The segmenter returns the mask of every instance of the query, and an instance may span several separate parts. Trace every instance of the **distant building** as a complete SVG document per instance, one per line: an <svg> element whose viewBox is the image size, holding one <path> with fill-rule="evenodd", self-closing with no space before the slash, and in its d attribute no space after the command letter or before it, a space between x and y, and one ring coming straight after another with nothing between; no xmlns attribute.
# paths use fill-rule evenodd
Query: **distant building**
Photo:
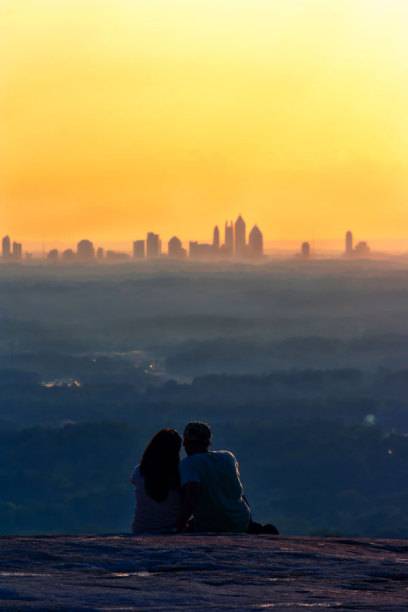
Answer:
<svg viewBox="0 0 408 612"><path fill-rule="evenodd" d="M225 225L225 230L224 251L225 255L230 256L233 254L234 248L234 233L233 222L231 221L230 223L226 222Z"/></svg>
<svg viewBox="0 0 408 612"><path fill-rule="evenodd" d="M254 257L258 258L263 257L264 252L263 241L263 237L262 233L256 224L249 233L248 246L247 252L250 257Z"/></svg>
<svg viewBox="0 0 408 612"><path fill-rule="evenodd" d="M213 245L206 243L200 243L196 241L190 241L189 246L189 257L197 259L208 259L213 257L214 255Z"/></svg>
<svg viewBox="0 0 408 612"><path fill-rule="evenodd" d="M62 256L62 260L66 262L72 261L75 260L76 256L73 250L71 249L67 249L63 251Z"/></svg>
<svg viewBox="0 0 408 612"><path fill-rule="evenodd" d="M106 259L109 261L124 261L129 259L129 255L127 253L118 251L111 250L107 250L106 253Z"/></svg>
<svg viewBox="0 0 408 612"><path fill-rule="evenodd" d="M140 259L145 257L145 241L143 240L137 240L133 242L133 257L137 259Z"/></svg>
<svg viewBox="0 0 408 612"><path fill-rule="evenodd" d="M78 259L83 260L92 260L95 256L95 251L93 243L91 241L84 239L79 242L77 246L77 255Z"/></svg>
<svg viewBox="0 0 408 612"><path fill-rule="evenodd" d="M159 257L161 253L161 243L159 235L150 232L147 234L146 245L146 254L148 258L152 258Z"/></svg>
<svg viewBox="0 0 408 612"><path fill-rule="evenodd" d="M96 252L96 256L98 260L102 260L104 258L105 254L104 248L100 247L98 247Z"/></svg>
<svg viewBox="0 0 408 612"><path fill-rule="evenodd" d="M58 262L59 258L59 253L58 249L53 249L49 251L47 255L47 261L51 263L55 263Z"/></svg>
<svg viewBox="0 0 408 612"><path fill-rule="evenodd" d="M234 226L234 236L235 252L234 250L236 256L241 257L245 256L246 252L246 225L241 215L237 219Z"/></svg>
<svg viewBox="0 0 408 612"><path fill-rule="evenodd" d="M301 250L300 254L303 259L309 259L311 254L311 250L310 243L308 242L303 242L301 246Z"/></svg>
<svg viewBox="0 0 408 612"><path fill-rule="evenodd" d="M13 242L12 255L13 259L17 260L21 260L23 256L23 249L22 244L17 242Z"/></svg>
<svg viewBox="0 0 408 612"><path fill-rule="evenodd" d="M213 249L216 254L219 251L220 247L220 232L218 226L216 226L214 227L213 236Z"/></svg>
<svg viewBox="0 0 408 612"><path fill-rule="evenodd" d="M11 257L11 240L9 236L5 236L2 240L2 258L7 259Z"/></svg>
<svg viewBox="0 0 408 612"><path fill-rule="evenodd" d="M168 256L172 258L184 258L186 255L186 250L184 249L180 240L178 237L174 236L169 240L168 245Z"/></svg>
<svg viewBox="0 0 408 612"><path fill-rule="evenodd" d="M349 257L353 255L353 235L351 231L347 231L345 237L345 255Z"/></svg>
<svg viewBox="0 0 408 612"><path fill-rule="evenodd" d="M366 241L360 241L356 246L353 252L354 256L359 257L366 257L370 255L370 248Z"/></svg>

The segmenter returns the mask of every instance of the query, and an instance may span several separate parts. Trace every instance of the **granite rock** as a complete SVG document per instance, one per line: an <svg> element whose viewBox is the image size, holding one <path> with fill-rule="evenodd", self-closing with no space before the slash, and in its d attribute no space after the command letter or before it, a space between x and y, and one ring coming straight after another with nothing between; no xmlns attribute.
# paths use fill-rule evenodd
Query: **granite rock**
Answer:
<svg viewBox="0 0 408 612"><path fill-rule="evenodd" d="M408 541L334 538L312 538L236 535L191 535L138 537L116 535L112 536L68 536L0 537L0 607L2 611L48 610L119 611L144 610L272 610L277 611L317 609L400 611L408 609Z"/></svg>

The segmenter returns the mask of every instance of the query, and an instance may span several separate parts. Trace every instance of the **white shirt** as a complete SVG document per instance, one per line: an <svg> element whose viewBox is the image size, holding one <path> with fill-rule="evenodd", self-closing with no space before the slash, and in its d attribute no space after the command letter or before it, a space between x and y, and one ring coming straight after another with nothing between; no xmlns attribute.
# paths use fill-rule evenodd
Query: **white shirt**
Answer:
<svg viewBox="0 0 408 612"><path fill-rule="evenodd" d="M200 497L194 516L194 529L200 531L225 531L246 532L250 519L250 510L243 496L243 488L240 478L238 463L235 457L230 451L210 451L191 455L183 459L180 463L180 471L181 485L183 486L190 482L197 482L201 484Z"/></svg>
<svg viewBox="0 0 408 612"><path fill-rule="evenodd" d="M181 504L181 495L179 490L170 490L166 499L162 502L157 502L148 495L145 489L144 480L138 464L134 471L131 480L135 487L136 505L135 514L132 528L134 533L163 533L175 531L176 525L176 520L180 510Z"/></svg>

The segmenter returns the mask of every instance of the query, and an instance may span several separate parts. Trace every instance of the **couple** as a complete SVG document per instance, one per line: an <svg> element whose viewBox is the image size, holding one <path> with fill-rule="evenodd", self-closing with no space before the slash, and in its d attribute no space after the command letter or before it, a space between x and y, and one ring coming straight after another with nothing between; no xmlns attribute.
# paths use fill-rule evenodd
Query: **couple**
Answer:
<svg viewBox="0 0 408 612"><path fill-rule="evenodd" d="M187 456L180 461L180 454L182 439L174 429L163 429L156 434L146 448L140 464L135 469L131 479L136 492L136 509L133 524L133 533L167 533L188 531L201 532L230 532L279 534L273 525L261 525L252 521L250 508L243 492L237 460L230 451L210 451L211 431L207 424L199 422L190 422L184 430L183 443Z"/></svg>

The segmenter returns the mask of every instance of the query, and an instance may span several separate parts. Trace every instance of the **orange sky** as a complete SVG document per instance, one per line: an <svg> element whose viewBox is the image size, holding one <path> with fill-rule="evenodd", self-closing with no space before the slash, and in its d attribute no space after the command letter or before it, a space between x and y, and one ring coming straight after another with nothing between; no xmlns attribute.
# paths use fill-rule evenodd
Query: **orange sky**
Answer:
<svg viewBox="0 0 408 612"><path fill-rule="evenodd" d="M143 236L148 228L160 232L165 240L176 231L182 239L207 239L213 224L241 213L252 223L260 224L268 240L336 238L351 226L360 237L386 240L408 238L408 36L408 2L404 0L113 0L0 0L0 231L29 242L74 241L86 235L98 241L125 241Z"/></svg>

